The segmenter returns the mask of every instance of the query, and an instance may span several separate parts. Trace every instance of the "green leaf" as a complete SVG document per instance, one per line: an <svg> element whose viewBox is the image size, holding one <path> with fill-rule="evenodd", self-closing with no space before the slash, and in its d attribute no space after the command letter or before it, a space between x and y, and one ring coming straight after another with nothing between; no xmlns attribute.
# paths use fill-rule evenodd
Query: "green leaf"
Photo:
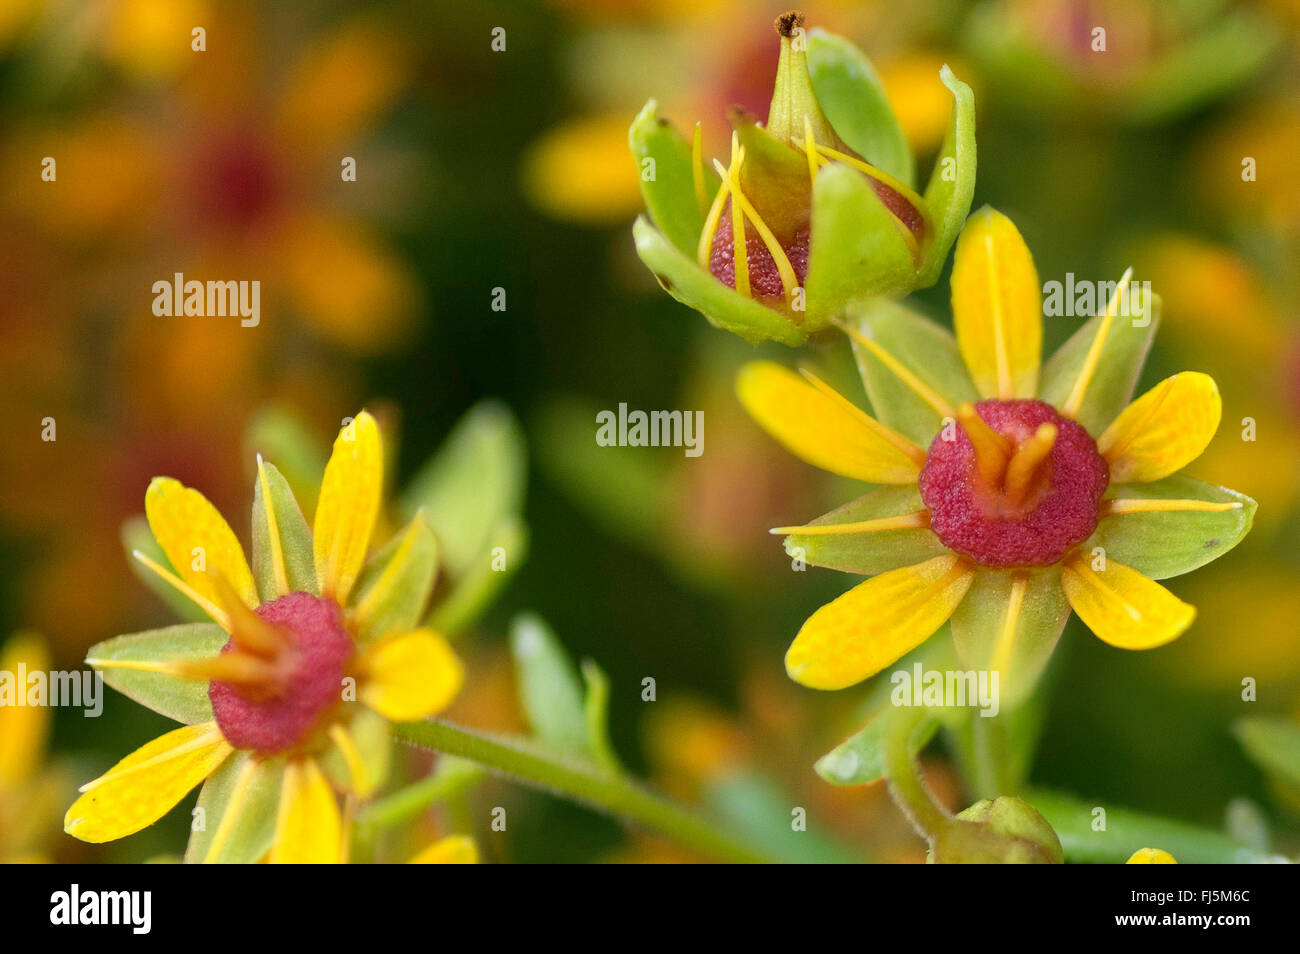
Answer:
<svg viewBox="0 0 1300 954"><path fill-rule="evenodd" d="M825 327L831 318L841 315L847 304L880 295L905 294L914 284L916 263L904 235L906 228L883 204L866 176L845 164L835 162L819 170L813 189L812 233L807 278L807 316L804 329L809 332Z"/></svg>
<svg viewBox="0 0 1300 954"><path fill-rule="evenodd" d="M501 402L489 400L478 403L463 416L437 453L424 465L407 487L401 499L409 517L423 506L437 538L441 555L453 577L459 577L472 570L491 544L491 537L506 516L518 513L522 504L526 474L525 442L512 412Z"/></svg>
<svg viewBox="0 0 1300 954"><path fill-rule="evenodd" d="M847 572L872 575L919 563L948 551L929 528L917 528L834 535L792 534L784 539L785 551L793 557L798 549L806 563ZM842 524L912 513L925 509L916 486L882 487L811 521L809 525Z"/></svg>
<svg viewBox="0 0 1300 954"><path fill-rule="evenodd" d="M272 844L285 763L284 757L265 759L245 751L238 751L204 782L196 807L203 810L204 829L200 831L192 831L185 855L185 863L251 864L258 862L269 853ZM226 820L235 787L249 769L252 773L245 786L234 817ZM208 858L214 838L224 824L226 828L217 851Z"/></svg>
<svg viewBox="0 0 1300 954"><path fill-rule="evenodd" d="M519 517L512 515L505 518L491 536L489 549L469 571L452 585L449 593L432 607L427 618L427 624L449 639L475 622L485 611L527 558L529 543L528 528Z"/></svg>
<svg viewBox="0 0 1300 954"><path fill-rule="evenodd" d="M976 151L974 98L970 87L956 78L946 64L940 71L941 81L953 92L954 102L951 122L925 192L925 198L932 236L925 247L916 287L925 288L935 283L942 271L949 252L969 213L974 193L977 166Z"/></svg>
<svg viewBox="0 0 1300 954"><path fill-rule="evenodd" d="M112 666L113 662L156 662L180 659L204 659L216 656L229 639L228 634L215 623L191 623L116 637L90 647L86 659L87 664L101 669L106 683L146 707L185 724L196 724L211 721L214 717L208 694L208 683L167 674Z"/></svg>
<svg viewBox="0 0 1300 954"><path fill-rule="evenodd" d="M437 567L437 545L433 532L423 511L419 511L403 531L370 558L357 581L353 617L359 624L358 637L363 642L416 629L432 591Z"/></svg>
<svg viewBox="0 0 1300 954"><path fill-rule="evenodd" d="M870 784L885 777L885 736L893 710L887 708L873 717L866 726L819 759L813 768L827 782L837 785L851 785ZM937 716L926 713L911 740L911 752L914 757L926 747L941 724Z"/></svg>
<svg viewBox="0 0 1300 954"><path fill-rule="evenodd" d="M1210 864L1257 863L1275 860L1220 832L1185 823L1108 804L1102 800L1086 800L1046 790L1030 791L1026 797L1047 820L1060 838L1067 862L1084 863L1124 863L1137 850L1150 847L1162 849L1172 854L1180 864ZM1105 829L1100 831L1094 829L1097 808L1105 809Z"/></svg>
<svg viewBox="0 0 1300 954"><path fill-rule="evenodd" d="M274 461L300 503L310 512L314 509L321 479L327 460L325 446L319 442L295 412L285 407L271 406L257 413L246 429L244 443L250 455L260 454L265 460Z"/></svg>
<svg viewBox="0 0 1300 954"><path fill-rule="evenodd" d="M855 152L871 164L911 187L915 187L915 159L878 76L867 57L854 45L840 36L816 28L809 31L807 61L812 83L822 111L842 140Z"/></svg>
<svg viewBox="0 0 1300 954"><path fill-rule="evenodd" d="M999 699L1003 708L1013 709L1031 695L1057 643L1071 611L1061 585L1059 567L1051 567L1030 571L1010 571L978 570L970 587L951 619L952 632L961 668L976 671L995 670L999 672ZM1013 634L1004 633L1014 574L1027 577L1024 595Z"/></svg>
<svg viewBox="0 0 1300 954"><path fill-rule="evenodd" d="M1252 717L1238 720L1232 729L1253 762L1269 774L1285 784L1300 787L1300 724L1278 717Z"/></svg>
<svg viewBox="0 0 1300 954"><path fill-rule="evenodd" d="M1117 315L1111 322L1093 377L1088 385L1076 419L1094 437L1099 436L1130 402L1159 323L1159 298L1143 292L1130 298L1131 316ZM1074 388L1089 351L1104 321L1103 315L1091 319L1062 345L1044 367L1040 380L1040 399L1057 407L1064 405Z"/></svg>
<svg viewBox="0 0 1300 954"><path fill-rule="evenodd" d="M1104 548L1109 559L1130 567L1153 579L1165 579L1189 572L1212 561L1235 547L1251 529L1257 505L1253 499L1234 491L1179 474L1152 483L1113 485L1106 492L1106 498L1135 499L1187 499L1220 503L1239 503L1240 508L1219 512L1191 511L1169 511L1119 514L1104 517L1090 540L1084 545L1087 550L1097 546Z"/></svg>
<svg viewBox="0 0 1300 954"><path fill-rule="evenodd" d="M582 662L581 670L586 689L584 704L587 748L595 761L599 764L614 771L621 771L621 767L610 741L608 725L608 708L610 689L608 677L594 660L586 659Z"/></svg>
<svg viewBox="0 0 1300 954"><path fill-rule="evenodd" d="M182 620L198 623L211 621L209 616L187 597L137 560L133 555L137 551L144 554L164 568L172 569L170 562L154 537L146 519L142 514L126 518L121 529L121 538L132 573L151 591L156 595Z"/></svg>
<svg viewBox="0 0 1300 954"><path fill-rule="evenodd" d="M767 340L773 340L792 346L800 345L807 335L785 315L737 292L719 281L695 260L675 247L641 215L632 226L637 254L667 292L678 301L698 311L717 327L733 333L754 344Z"/></svg>
<svg viewBox="0 0 1300 954"><path fill-rule="evenodd" d="M855 310L850 316L849 326L864 337L870 339L955 408L961 403L979 399L960 356L955 339L951 333L901 304L883 299L876 299ZM928 447L942 427L943 417L882 362L871 350L854 340L853 349L876 418L922 447Z"/></svg>
<svg viewBox="0 0 1300 954"><path fill-rule="evenodd" d="M272 464L258 458L265 479L284 563L289 592L306 592L317 596L319 592L314 560L312 536L287 480ZM268 601L278 596L272 559L266 495L260 475L255 481L252 517L252 548L253 572L262 600Z"/></svg>
<svg viewBox="0 0 1300 954"><path fill-rule="evenodd" d="M629 128L629 146L636 162L642 193L648 212L659 229L677 249L688 255L694 254L704 226L704 219L695 190L691 146L666 119L659 117L657 101L650 99ZM713 170L705 168L705 196L711 201L721 182ZM647 179L646 159L653 160L653 178Z"/></svg>
<svg viewBox="0 0 1300 954"><path fill-rule="evenodd" d="M535 736L541 741L560 750L578 753L586 753L588 739L583 687L567 655L553 633L538 616L523 613L511 625L510 646L517 671L521 704Z"/></svg>

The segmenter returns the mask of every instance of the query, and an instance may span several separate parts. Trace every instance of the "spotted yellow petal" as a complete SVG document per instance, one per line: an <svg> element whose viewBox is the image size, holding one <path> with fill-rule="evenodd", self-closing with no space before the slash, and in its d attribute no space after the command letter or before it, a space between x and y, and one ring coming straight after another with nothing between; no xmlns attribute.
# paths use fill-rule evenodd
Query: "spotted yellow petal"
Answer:
<svg viewBox="0 0 1300 954"><path fill-rule="evenodd" d="M1015 225L1004 215L987 206L971 216L957 243L951 282L954 325L961 355L982 398L1031 398L1036 396L1042 343L1042 309L1041 290L1031 254Z"/></svg>
<svg viewBox="0 0 1300 954"><path fill-rule="evenodd" d="M916 565L890 571L865 581L814 613L803 626L784 658L790 678L811 688L839 690L875 674L923 642L952 615L972 582L971 567L954 554L946 554Z"/></svg>
<svg viewBox="0 0 1300 954"><path fill-rule="evenodd" d="M410 860L410 864L478 864L479 854L475 841L470 837L457 835L444 838L425 848Z"/></svg>
<svg viewBox="0 0 1300 954"><path fill-rule="evenodd" d="M361 701L392 721L407 721L426 717L439 711L451 702L463 682L463 666L445 639L431 630L419 629L382 641L367 652L362 663L365 675L360 694Z"/></svg>
<svg viewBox="0 0 1300 954"><path fill-rule="evenodd" d="M738 396L752 417L775 438L799 458L830 472L873 483L903 484L916 482L924 452L900 435L885 427L830 389L808 381L788 369L773 362L759 361L742 367L737 379Z"/></svg>
<svg viewBox="0 0 1300 954"><path fill-rule="evenodd" d="M1138 849L1127 861L1126 864L1177 864L1176 859L1169 853L1161 849L1149 848Z"/></svg>
<svg viewBox="0 0 1300 954"><path fill-rule="evenodd" d="M1071 607L1084 623L1103 641L1118 648L1131 649L1150 649L1170 642L1189 627L1195 616L1195 608L1177 598L1164 587L1130 568L1110 560L1106 561L1104 569L1095 569L1090 557L1079 554L1066 562L1062 569L1062 585Z"/></svg>
<svg viewBox="0 0 1300 954"><path fill-rule="evenodd" d="M253 577L240 542L221 514L199 491L186 487L174 478L158 477L151 482L145 497L146 514L151 531L180 579L210 604L220 605L213 577L217 575L224 576L247 606L255 607L260 603Z"/></svg>
<svg viewBox="0 0 1300 954"><path fill-rule="evenodd" d="M1182 372L1166 379L1132 402L1106 430L1098 440L1098 447L1109 464L1112 483L1150 482L1170 476L1201 455L1215 434L1221 417L1222 403L1216 383L1210 376L1199 372Z"/></svg>
<svg viewBox="0 0 1300 954"><path fill-rule="evenodd" d="M105 774L82 788L83 794L67 811L64 824L67 833L85 842L100 843L130 835L157 821L220 766L234 749L225 741L214 721L176 729L146 744L118 763Z"/></svg>
<svg viewBox="0 0 1300 954"><path fill-rule="evenodd" d="M31 633L21 633L9 639L0 655L0 679L11 680L15 697L12 704L0 704L0 792L13 789L30 778L40 763L48 733L51 709L46 705L29 705L17 704L26 700L27 678L31 673L49 671L49 655L43 640Z"/></svg>
<svg viewBox="0 0 1300 954"><path fill-rule="evenodd" d="M292 760L286 767L279 802L274 840L269 861L280 864L337 864L342 858L342 822L334 793L314 758Z"/></svg>
<svg viewBox="0 0 1300 954"><path fill-rule="evenodd" d="M380 508L383 480L383 463L381 439L376 420L367 412L363 411L341 429L325 471L314 521L314 559L322 594L344 604L364 563L372 531Z"/></svg>

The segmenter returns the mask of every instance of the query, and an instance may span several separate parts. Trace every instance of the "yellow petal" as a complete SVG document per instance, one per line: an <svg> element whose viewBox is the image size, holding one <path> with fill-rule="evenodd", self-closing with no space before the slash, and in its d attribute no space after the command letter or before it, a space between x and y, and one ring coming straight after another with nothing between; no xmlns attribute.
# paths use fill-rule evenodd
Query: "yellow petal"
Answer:
<svg viewBox="0 0 1300 954"><path fill-rule="evenodd" d="M344 605L365 559L371 534L379 512L383 482L383 464L381 440L377 423L368 412L363 411L341 429L325 471L314 521L314 550L315 564L322 594Z"/></svg>
<svg viewBox="0 0 1300 954"><path fill-rule="evenodd" d="M458 835L444 838L427 847L410 860L410 864L477 864L479 860L478 848L472 838Z"/></svg>
<svg viewBox="0 0 1300 954"><path fill-rule="evenodd" d="M799 458L833 473L873 483L904 484L916 481L925 453L901 436L875 421L839 395L811 384L789 369L770 361L748 363L739 373L736 386L741 401L755 421Z"/></svg>
<svg viewBox="0 0 1300 954"><path fill-rule="evenodd" d="M342 822L334 793L314 759L305 758L292 761L286 766L277 815L275 835L269 861L279 864L337 864L342 856Z"/></svg>
<svg viewBox="0 0 1300 954"><path fill-rule="evenodd" d="M1042 342L1042 311L1041 290L1031 254L1016 227L1005 215L986 207L970 217L957 243L951 282L955 331L960 351L980 395L986 398L1033 398L1036 394Z"/></svg>
<svg viewBox="0 0 1300 954"><path fill-rule="evenodd" d="M818 610L806 621L784 658L789 677L810 688L837 689L850 686L882 670L928 638L952 615L971 584L973 574L968 564L952 553L912 566L893 570L871 578Z"/></svg>
<svg viewBox="0 0 1300 954"><path fill-rule="evenodd" d="M40 763L49 729L50 709L45 705L0 704L0 792L14 789L31 777ZM19 633L7 642L0 657L0 678L13 680L14 703L25 701L27 686L19 681L20 665L26 674L49 671L49 656L43 640L31 633Z"/></svg>
<svg viewBox="0 0 1300 954"><path fill-rule="evenodd" d="M1216 383L1210 376L1199 372L1182 372L1166 379L1132 402L1106 430L1098 441L1098 447L1109 464L1112 483L1149 482L1168 477L1201 455L1215 434L1221 417L1222 403Z"/></svg>
<svg viewBox="0 0 1300 954"><path fill-rule="evenodd" d="M363 664L366 676L361 689L361 701L390 720L405 721L427 717L441 710L453 700L463 681L463 666L445 639L431 630L420 629L385 640L367 652Z"/></svg>
<svg viewBox="0 0 1300 954"><path fill-rule="evenodd" d="M146 517L153 533L179 578L202 597L215 604L220 603L212 575L223 575L247 605L255 608L260 602L254 581L239 540L216 508L198 491L187 487L172 478L158 477L151 482L145 497Z"/></svg>
<svg viewBox="0 0 1300 954"><path fill-rule="evenodd" d="M1177 864L1176 858L1162 849L1144 848L1135 852L1125 864Z"/></svg>
<svg viewBox="0 0 1300 954"><path fill-rule="evenodd" d="M1195 608L1177 598L1164 587L1130 568L1109 560L1104 570L1094 570L1087 557L1078 554L1062 567L1062 583L1067 598L1073 610L1095 635L1109 644L1123 649L1150 649L1170 642L1189 627L1195 616Z"/></svg>
<svg viewBox="0 0 1300 954"><path fill-rule="evenodd" d="M214 721L182 727L149 742L118 763L104 775L83 787L84 794L68 809L64 824L67 833L85 842L100 843L130 835L157 821L221 765L234 749L225 741Z"/></svg>

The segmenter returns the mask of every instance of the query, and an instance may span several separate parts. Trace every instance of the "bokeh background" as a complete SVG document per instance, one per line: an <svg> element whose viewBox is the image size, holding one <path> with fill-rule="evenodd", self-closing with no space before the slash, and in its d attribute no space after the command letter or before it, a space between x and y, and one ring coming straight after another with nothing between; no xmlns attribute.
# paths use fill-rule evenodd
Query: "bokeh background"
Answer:
<svg viewBox="0 0 1300 954"><path fill-rule="evenodd" d="M921 860L922 850L878 787L835 789L813 775L812 762L858 726L866 690L821 695L786 680L781 655L805 616L851 582L827 569L795 574L769 527L814 517L854 492L793 460L745 419L731 391L735 368L760 353L790 362L791 351L744 346L663 295L634 256L629 227L641 204L625 129L649 96L684 130L702 120L707 153L724 152L728 104L765 114L777 55L770 22L787 4L748 0L478 0L474 3L203 0L0 0L0 569L1 631L40 633L58 668L75 668L90 643L174 618L128 569L120 534L155 473L204 489L243 535L251 488L250 426L285 420L322 449L344 415L380 401L401 444L396 483L408 478L477 400L498 397L518 415L528 446L529 561L464 643L471 675L452 717L485 730L521 728L505 636L516 612L538 611L575 656L596 658L611 677L613 739L623 760L666 790L740 819L805 806L811 819L804 850L829 859ZM1041 279L1115 279L1128 264L1164 298L1163 324L1141 388L1181 368L1211 372L1224 392L1224 426L1192 474L1247 492L1260 501L1255 531L1231 556L1169 585L1201 613L1183 638L1152 654L1120 654L1070 622L1055 659L1033 783L1219 828L1232 799L1250 798L1292 852L1300 830L1295 793L1251 764L1230 729L1239 717L1268 713L1300 720L1300 277L1300 3L1152 0L805 3L809 22L851 37L875 62L923 168L939 145L951 103L936 74L945 61L976 91L979 162L976 197L1013 217L1034 253ZM163 719L110 692L102 719L57 710L39 778L48 820L25 808L26 851L62 860L141 860L181 850L188 812L103 850L75 843L59 830L72 779L87 779L163 728ZM547 797L491 782L474 804L512 806L509 835L478 835L489 860L640 860L685 858L672 846ZM262 322L154 317L151 284L173 275L262 280ZM618 407L705 411L704 453L596 447L594 413ZM829 340L801 357L857 396L844 346ZM954 807L967 802L940 746L926 756L932 783ZM947 274L917 303L948 323ZM1047 320L1047 348L1075 330L1064 318ZM57 156L58 183L40 181L42 157ZM206 27L207 51L190 51L192 26ZM1258 702L1241 702L1242 678L1258 680ZM342 157L357 159L357 182L340 180ZM1091 27L1107 29L1107 52L1091 50ZM641 701L644 677L657 679L657 702ZM57 421L57 441L40 439L44 418ZM1242 158L1256 159L1256 180L1242 181Z"/></svg>

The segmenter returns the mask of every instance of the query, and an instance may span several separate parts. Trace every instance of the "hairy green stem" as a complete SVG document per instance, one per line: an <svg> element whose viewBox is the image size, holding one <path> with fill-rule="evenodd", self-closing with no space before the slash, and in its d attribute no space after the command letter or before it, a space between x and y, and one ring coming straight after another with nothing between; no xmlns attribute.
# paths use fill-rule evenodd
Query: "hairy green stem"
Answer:
<svg viewBox="0 0 1300 954"><path fill-rule="evenodd" d="M932 797L920 776L910 750L910 742L924 716L924 709L895 709L891 714L884 741L885 772L891 795L896 804L922 836L928 840L949 823L951 817Z"/></svg>
<svg viewBox="0 0 1300 954"><path fill-rule="evenodd" d="M539 750L521 741L493 737L437 720L397 724L394 734L403 741L473 761L489 769L508 775L531 787L568 796L601 811L660 832L701 853L729 862L765 862L770 860L726 832L720 826L618 774L583 761L569 759Z"/></svg>

